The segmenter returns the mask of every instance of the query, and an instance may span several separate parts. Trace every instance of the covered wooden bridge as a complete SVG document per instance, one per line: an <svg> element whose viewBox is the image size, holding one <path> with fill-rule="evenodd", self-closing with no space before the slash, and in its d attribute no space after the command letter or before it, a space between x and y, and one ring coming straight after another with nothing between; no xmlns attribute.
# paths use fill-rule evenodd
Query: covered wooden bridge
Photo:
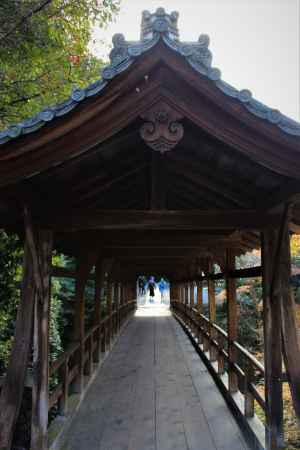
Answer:
<svg viewBox="0 0 300 450"><path fill-rule="evenodd" d="M0 404L0 449L10 449L27 377L28 362L32 362L31 450L48 449L48 411L55 407L70 430L68 449L190 449L261 448L260 424L254 413L254 402L258 402L265 414L265 442L268 450L283 448L283 422L282 383L289 382L296 416L300 419L300 355L290 283L290 233L300 230L300 125L254 99L248 90L238 91L222 80L218 69L213 68L208 36L201 35L197 42L180 42L177 26L178 14L159 9L153 14L143 12L140 41L128 43L122 35L114 36L110 65L103 70L101 79L84 89L75 90L66 102L46 109L33 118L0 133L0 226L24 237L24 275L13 348L6 377L2 385ZM264 366L254 359L237 341L237 309L235 279L243 277L262 277L264 310ZM76 278L74 322L70 348L57 360L49 364L49 314L51 275ZM166 276L171 282L171 316L144 317L142 311L132 320L136 305L136 279L139 274ZM216 326L215 282L218 278L226 280L227 331ZM236 270L235 256L262 247L262 267ZM95 279L95 297L92 328L86 326L84 288L89 278ZM74 272L50 264L53 249L76 258L77 266ZM202 314L203 282L208 284L209 316ZM265 396L256 389L253 381L258 372L265 382ZM57 378L57 385L49 391L49 376ZM218 264L222 272L214 274L214 264ZM111 347L113 352L102 364Z"/></svg>

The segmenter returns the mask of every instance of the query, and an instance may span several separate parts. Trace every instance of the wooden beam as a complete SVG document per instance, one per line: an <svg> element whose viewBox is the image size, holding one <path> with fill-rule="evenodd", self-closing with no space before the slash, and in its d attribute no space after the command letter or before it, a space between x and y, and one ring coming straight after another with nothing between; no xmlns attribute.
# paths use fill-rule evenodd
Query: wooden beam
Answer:
<svg viewBox="0 0 300 450"><path fill-rule="evenodd" d="M50 309L51 287L51 271L52 249L52 232L40 229L36 235L35 247L32 251L37 251L35 258L39 261L40 267L39 273L35 276L41 276L42 292L42 297L37 295L35 299L33 339L33 375L32 398L31 429L31 450L44 450L48 449L48 413L49 391L49 329Z"/></svg>
<svg viewBox="0 0 300 450"><path fill-rule="evenodd" d="M263 275L264 337L265 383L266 415L266 446L267 450L277 450L284 447L283 430L283 410L282 387L281 376L282 378L282 342L280 330L281 330L281 311L280 304L281 300L280 285L280 279L275 274L274 269L277 263L276 258L276 250L275 245L278 241L278 231L274 230L262 232L262 253Z"/></svg>
<svg viewBox="0 0 300 450"><path fill-rule="evenodd" d="M73 383L72 388L75 393L80 393L83 391L84 375L84 347L85 325L85 301L84 292L86 283L91 270L97 259L97 254L88 249L85 254L82 254L77 263L75 291L75 310L73 326L73 341L79 343L79 348L77 356L78 373Z"/></svg>
<svg viewBox="0 0 300 450"><path fill-rule="evenodd" d="M124 249L103 249L103 255L108 258L109 257L113 257L117 258L121 260L130 260L139 259L140 261L144 261L148 259L155 259L159 260L164 259L176 259L196 257L204 256L213 254L213 248L178 249L166 248L168 249L158 248L144 248L134 249L126 248Z"/></svg>
<svg viewBox="0 0 300 450"><path fill-rule="evenodd" d="M102 184L101 183L97 186L89 189L86 193L83 193L76 197L76 201L72 203L77 205L83 202L85 205L88 200L89 202L89 206L91 206L96 202L92 203L89 201L96 196L96 197L105 192L126 179L131 177L147 167L149 165L145 163L139 165L139 166L127 171L127 172L123 173L115 178L110 179Z"/></svg>
<svg viewBox="0 0 300 450"><path fill-rule="evenodd" d="M213 279L209 278L207 281L208 293L208 301L209 315L209 319L211 323L215 323L216 319L216 309L215 288L215 284ZM216 361L217 357L216 347L212 346L210 348L210 358L211 362ZM208 273L213 273L213 264L211 260L209 260L208 265ZM213 339L215 337L215 333L213 327L210 327L210 334Z"/></svg>
<svg viewBox="0 0 300 450"><path fill-rule="evenodd" d="M281 238L282 240L279 244L279 258L278 271L277 275L280 279L281 294L281 315L282 325L283 353L285 366L294 408L298 422L300 428L300 343L297 331L295 303L292 289L290 285L291 266L290 247L290 238L287 226L290 212L290 205L287 205L283 215Z"/></svg>
<svg viewBox="0 0 300 450"><path fill-rule="evenodd" d="M101 333L100 327L101 319L101 306L102 294L104 282L104 275L102 260L98 258L95 269L95 287L94 294L93 317L93 326L99 326L98 333ZM100 338L98 340L98 348L96 348L94 362L100 362L101 345Z"/></svg>
<svg viewBox="0 0 300 450"><path fill-rule="evenodd" d="M207 173L203 170L203 164L201 169L196 169L192 162L190 162L181 157L180 158L176 152L171 154L169 166L171 166L173 171L179 176L183 175L197 185L203 187L213 193L217 194L218 198L224 198L231 201L235 205L238 207L253 207L254 203L249 197L247 193L243 195L235 191L229 183L214 176L211 171Z"/></svg>
<svg viewBox="0 0 300 450"><path fill-rule="evenodd" d="M65 267L53 266L52 265L51 272L51 273L53 277L64 278L71 278L76 279L77 275L77 274L76 270L72 270ZM91 272L88 276L87 280L94 280L96 279L96 275L92 273Z"/></svg>
<svg viewBox="0 0 300 450"><path fill-rule="evenodd" d="M191 307L194 307L195 303L194 288L194 281L191 281L189 285L190 291L190 303Z"/></svg>
<svg viewBox="0 0 300 450"><path fill-rule="evenodd" d="M261 277L262 275L262 267L260 266L256 266L258 267L254 267L242 269L231 270L214 274L206 274L203 276L194 276L195 280L201 282L208 279L217 280L225 279L228 275L231 278L235 279L242 278L252 278ZM183 281L190 281L188 280L180 280Z"/></svg>
<svg viewBox="0 0 300 450"><path fill-rule="evenodd" d="M87 245L94 246L99 243L99 248L169 248L199 248L208 245L227 245L227 247L237 245L250 233L231 232L231 230L202 230L183 231L171 230L150 230L145 231L141 230L137 231L129 230L106 230L102 231L92 230L87 234L84 232L78 232L73 234L65 233L57 236L57 243L68 239L71 245L81 244L85 249ZM260 246L259 235L257 239L258 246Z"/></svg>
<svg viewBox="0 0 300 450"><path fill-rule="evenodd" d="M236 363L237 355L236 349L234 345L234 341L237 341L238 334L237 311L236 284L235 280L230 274L235 271L235 256L231 249L227 249L226 254L226 268L227 274L226 278L227 322L228 344L229 365L228 372L229 379L228 382L229 386L228 387L230 392L234 393L238 391L238 381L236 373L233 369L233 365Z"/></svg>
<svg viewBox="0 0 300 450"><path fill-rule="evenodd" d="M18 307L17 316L14 339L8 365L6 376L2 387L0 401L0 449L11 449L12 438L19 413L23 396L24 385L26 377L28 361L32 346L32 341L31 337L32 333L34 304L35 300L35 289L33 271L32 257L28 243L28 239L25 239L24 255L23 260L23 277L20 302Z"/></svg>
<svg viewBox="0 0 300 450"><path fill-rule="evenodd" d="M114 286L113 283L111 279L108 280L107 287L107 312L109 317L108 326L108 333L107 339L108 337L108 343L109 349L111 348L112 340L112 331L113 333L112 326L112 312L113 304L112 306L113 298L113 290Z"/></svg>
<svg viewBox="0 0 300 450"><path fill-rule="evenodd" d="M203 312L203 285L202 281L198 281L197 284L197 308L199 313L202 314Z"/></svg>
<svg viewBox="0 0 300 450"><path fill-rule="evenodd" d="M245 229L260 230L264 228L271 228L277 225L280 216L277 214L267 213L260 210L238 210L240 209L222 211L218 210L214 211L174 211L120 210L95 210L89 214L76 213L72 212L64 216L63 214L48 218L45 223L52 226L55 230L66 231L72 231L88 229L93 230L99 229L114 230L191 230L211 229L213 230L222 229Z"/></svg>

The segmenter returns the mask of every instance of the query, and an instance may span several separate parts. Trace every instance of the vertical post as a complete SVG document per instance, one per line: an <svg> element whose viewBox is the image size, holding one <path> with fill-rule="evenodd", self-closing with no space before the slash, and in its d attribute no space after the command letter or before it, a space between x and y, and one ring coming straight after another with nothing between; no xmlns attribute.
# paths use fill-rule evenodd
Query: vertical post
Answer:
<svg viewBox="0 0 300 450"><path fill-rule="evenodd" d="M85 323L84 319L85 313L85 307L84 290L86 281L86 277L85 268L81 262L81 266L77 268L76 278L75 285L75 310L73 330L73 340L79 343L79 348L77 351L77 355L78 373L72 385L72 389L74 393L81 393L83 389L84 379L84 345Z"/></svg>
<svg viewBox="0 0 300 450"><path fill-rule="evenodd" d="M34 318L33 341L33 375L32 398L31 444L31 450L46 450L48 447L48 436L47 432L48 426L48 411L49 389L49 332L51 277L52 239L52 233L49 231L39 230L37 233L36 245L38 264L39 262L39 272L36 277L41 277L42 292L37 292L35 299Z"/></svg>
<svg viewBox="0 0 300 450"><path fill-rule="evenodd" d="M192 309L194 306L194 281L191 281L190 286L190 305Z"/></svg>
<svg viewBox="0 0 300 450"><path fill-rule="evenodd" d="M235 280L230 275L230 271L235 270L235 255L231 249L226 249L226 286L227 308L227 321L228 343L228 347L229 365L228 369L229 385L229 390L232 394L238 391L238 379L236 374L233 369L233 365L236 361L237 357L237 353L235 348L233 344L237 339L237 309L236 288L236 284Z"/></svg>
<svg viewBox="0 0 300 450"><path fill-rule="evenodd" d="M113 284L109 281L108 280L107 291L107 301L108 321L108 343L109 349L111 348L112 332L112 290Z"/></svg>
<svg viewBox="0 0 300 450"><path fill-rule="evenodd" d="M199 313L202 314L203 312L203 285L202 281L198 281L197 284L197 308Z"/></svg>
<svg viewBox="0 0 300 450"><path fill-rule="evenodd" d="M216 310L215 293L215 289L214 280L209 277L213 274L213 265L211 260L209 260L208 265L208 282L207 280L208 288L208 294L209 312L209 316L210 324L214 323L216 319ZM217 353L216 348L212 345L210 343L210 359L212 362L217 360ZM210 325L210 337L213 338L215 337L214 328Z"/></svg>
<svg viewBox="0 0 300 450"><path fill-rule="evenodd" d="M9 361L7 372L2 388L0 400L0 448L10 449L13 435L20 409L22 400L29 356L31 350L33 317L35 292L32 257L28 242L26 235L24 250L23 265L23 277L20 302L18 307L14 339Z"/></svg>
<svg viewBox="0 0 300 450"><path fill-rule="evenodd" d="M197 309L199 314L202 314L203 312L203 285L202 281L198 281L197 284ZM198 343L201 344L203 343L203 335L202 335L200 327L202 322L201 318L199 316L197 336L198 338Z"/></svg>
<svg viewBox="0 0 300 450"><path fill-rule="evenodd" d="M75 312L73 328L73 340L79 343L79 347L77 351L77 355L78 373L72 385L73 392L78 393L82 392L84 385L84 362L85 344L84 340L85 334L85 304L84 291L86 282L94 261L94 255L86 254L85 256L81 255L78 262L76 271L75 294Z"/></svg>
<svg viewBox="0 0 300 450"><path fill-rule="evenodd" d="M279 277L274 277L274 268L276 264L276 249L274 244L278 241L278 230L264 230L262 234L262 257L263 281L264 348L265 372L266 423L266 448L269 450L277 450L284 447L283 436L283 413L282 384L281 380L282 374L282 355L281 334L280 281Z"/></svg>
<svg viewBox="0 0 300 450"><path fill-rule="evenodd" d="M98 326L97 335L97 341L96 346L95 353L93 358L95 363L98 363L100 359L101 349L101 321L101 295L102 291L103 277L102 264L100 259L97 260L95 271L95 283L94 300L93 323L94 326Z"/></svg>
<svg viewBox="0 0 300 450"><path fill-rule="evenodd" d="M66 415L68 411L69 383L69 358L66 358L66 359L61 367L59 371L61 380L62 380L62 385L63 393L59 400L59 406L58 404L59 413L62 417Z"/></svg>
<svg viewBox="0 0 300 450"><path fill-rule="evenodd" d="M193 333L197 332L196 331L195 325L194 322L195 316L193 310L195 302L194 289L194 283L193 279L190 283L190 297L191 319L191 323L190 327Z"/></svg>
<svg viewBox="0 0 300 450"><path fill-rule="evenodd" d="M298 425L300 428L300 342L297 333L296 315L294 298L290 283L291 266L290 245L290 238L287 225L283 231L281 250L279 274L281 281L282 298L281 305L282 330L283 344L283 353L286 370L294 408L298 421Z"/></svg>
<svg viewBox="0 0 300 450"><path fill-rule="evenodd" d="M117 314L118 320L118 331L120 330L121 324L121 308L120 310L122 303L122 285L120 281L118 284L118 316Z"/></svg>
<svg viewBox="0 0 300 450"><path fill-rule="evenodd" d="M185 314L185 321L187 318L187 313L188 307L187 309L188 303L188 288L186 282L184 285L184 298Z"/></svg>

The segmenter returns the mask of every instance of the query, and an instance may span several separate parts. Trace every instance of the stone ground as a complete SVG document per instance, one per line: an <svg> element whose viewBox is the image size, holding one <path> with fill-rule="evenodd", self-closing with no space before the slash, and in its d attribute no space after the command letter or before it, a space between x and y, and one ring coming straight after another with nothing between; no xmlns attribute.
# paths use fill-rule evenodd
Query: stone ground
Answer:
<svg viewBox="0 0 300 450"><path fill-rule="evenodd" d="M69 430L62 450L244 450L248 448L236 423L203 363L195 352L187 337L167 308L161 307L139 308L136 315L126 328L105 362L101 371L89 389Z"/></svg>

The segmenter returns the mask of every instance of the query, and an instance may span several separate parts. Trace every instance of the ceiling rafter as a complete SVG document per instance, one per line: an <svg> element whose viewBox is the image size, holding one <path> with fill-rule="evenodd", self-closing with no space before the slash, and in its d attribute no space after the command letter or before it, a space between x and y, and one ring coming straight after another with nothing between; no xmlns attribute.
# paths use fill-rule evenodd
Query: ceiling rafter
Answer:
<svg viewBox="0 0 300 450"><path fill-rule="evenodd" d="M205 209L213 208L211 209L218 208L224 209L227 208L231 208L236 206L235 202L229 200L220 196L220 195L210 191L210 190L203 186L199 190L199 186L185 176L185 175L181 175L181 178L177 177L176 183L171 185L179 192L183 191L187 198L191 198L195 200L194 203L195 208L197 208L197 204L206 203L209 207Z"/></svg>
<svg viewBox="0 0 300 450"><path fill-rule="evenodd" d="M170 160L172 166L172 170L179 175L184 175L188 179L201 186L217 194L221 197L226 198L232 201L238 207L246 208L250 208L254 206L253 202L248 198L248 195L242 195L238 192L234 192L226 183L222 182L224 180L216 180L212 173L205 173L202 167L201 171L193 167L193 163L188 163L182 159L175 159L175 157Z"/></svg>
<svg viewBox="0 0 300 450"><path fill-rule="evenodd" d="M105 183L95 187L80 195L76 198L75 205L86 201L91 199L96 196L113 188L118 184L138 173L148 167L148 163L144 163L139 165L139 166L127 171L113 179L111 176L110 180L105 182Z"/></svg>

